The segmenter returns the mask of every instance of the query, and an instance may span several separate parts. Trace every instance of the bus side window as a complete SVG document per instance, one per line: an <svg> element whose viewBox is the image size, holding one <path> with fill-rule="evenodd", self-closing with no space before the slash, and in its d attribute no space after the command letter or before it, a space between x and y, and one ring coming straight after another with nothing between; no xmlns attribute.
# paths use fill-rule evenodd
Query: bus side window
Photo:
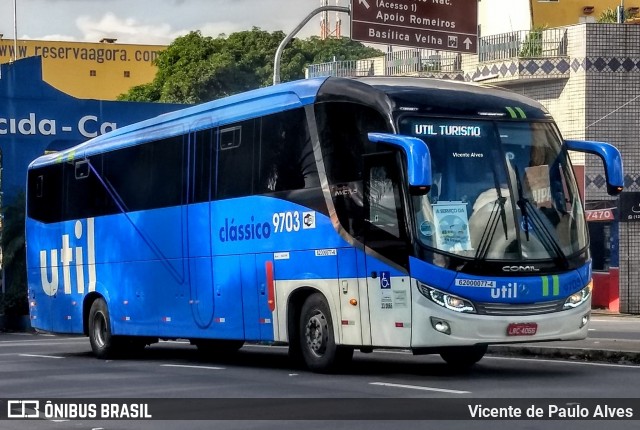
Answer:
<svg viewBox="0 0 640 430"><path fill-rule="evenodd" d="M315 187L319 187L319 180L316 164L304 109L300 108L263 117L261 123L260 141L258 159L258 177L256 193L267 193L277 191L295 190Z"/></svg>
<svg viewBox="0 0 640 430"><path fill-rule="evenodd" d="M344 102L326 102L315 105L317 126L325 165L325 170L328 178L334 205L339 221L343 228L354 237L361 238L364 233L363 190L363 155L374 146L368 139L368 132L388 132L389 128L383 116L373 108L356 103Z"/></svg>
<svg viewBox="0 0 640 430"><path fill-rule="evenodd" d="M119 209L101 180L91 169L95 169L102 170L102 156L98 155L69 164L65 164L64 177L64 220L99 216L109 214L118 213Z"/></svg>
<svg viewBox="0 0 640 430"><path fill-rule="evenodd" d="M215 145L213 140L215 136L213 129L205 129L195 132L192 136L191 148L192 158L191 162L192 164L190 171L191 176L190 180L192 185L190 189L189 203L193 203L206 202L211 200L213 190L215 174L215 155L214 151Z"/></svg>
<svg viewBox="0 0 640 430"><path fill-rule="evenodd" d="M222 126L217 133L217 159L216 198L221 199L247 196L253 193L254 138L256 120L252 119L238 123Z"/></svg>
<svg viewBox="0 0 640 430"><path fill-rule="evenodd" d="M63 163L59 163L31 170L28 175L28 216L36 220L47 223L58 222L63 219L62 210L63 176Z"/></svg>
<svg viewBox="0 0 640 430"><path fill-rule="evenodd" d="M102 187L109 187L108 193L114 204L121 205L118 210L132 211L153 209L180 205L184 202L185 136L180 135L105 153L102 157L102 168L98 171L102 176Z"/></svg>

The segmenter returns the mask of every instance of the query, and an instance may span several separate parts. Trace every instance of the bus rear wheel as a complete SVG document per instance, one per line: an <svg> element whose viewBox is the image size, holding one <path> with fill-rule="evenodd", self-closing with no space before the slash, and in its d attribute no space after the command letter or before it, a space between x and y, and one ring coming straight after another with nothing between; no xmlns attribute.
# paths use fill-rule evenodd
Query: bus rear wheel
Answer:
<svg viewBox="0 0 640 430"><path fill-rule="evenodd" d="M300 321L299 340L303 359L307 367L313 371L323 373L330 372L345 364L352 358L353 348L336 345L331 316L327 302L321 294L315 293L307 298L302 308Z"/></svg>
<svg viewBox="0 0 640 430"><path fill-rule="evenodd" d="M101 359L105 359L114 357L118 351L118 343L116 338L112 335L108 308L104 299L98 298L92 303L89 314L89 319L88 323L89 329L89 337L92 350L95 356Z"/></svg>
<svg viewBox="0 0 640 430"><path fill-rule="evenodd" d="M476 363L481 360L487 351L488 347L487 345L475 345L471 346L452 347L440 353L441 358L449 365L457 369L468 369Z"/></svg>

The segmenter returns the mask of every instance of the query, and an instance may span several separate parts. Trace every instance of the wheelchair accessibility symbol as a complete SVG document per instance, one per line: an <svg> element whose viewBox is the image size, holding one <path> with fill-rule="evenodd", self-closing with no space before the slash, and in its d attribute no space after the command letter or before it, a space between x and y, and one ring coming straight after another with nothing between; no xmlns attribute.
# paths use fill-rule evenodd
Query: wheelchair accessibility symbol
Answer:
<svg viewBox="0 0 640 430"><path fill-rule="evenodd" d="M380 285L381 289L391 289L390 278L390 272L386 271L382 271L381 273L380 271Z"/></svg>

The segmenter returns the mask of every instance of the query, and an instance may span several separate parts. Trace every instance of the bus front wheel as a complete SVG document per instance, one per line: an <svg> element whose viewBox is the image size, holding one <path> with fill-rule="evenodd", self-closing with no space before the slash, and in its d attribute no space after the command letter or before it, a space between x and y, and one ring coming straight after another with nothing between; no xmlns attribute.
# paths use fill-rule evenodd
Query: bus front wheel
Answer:
<svg viewBox="0 0 640 430"><path fill-rule="evenodd" d="M104 299L98 297L92 304L89 314L89 337L92 350L96 357L102 359L112 358L117 353L117 342L112 334L111 330L108 307Z"/></svg>
<svg viewBox="0 0 640 430"><path fill-rule="evenodd" d="M350 360L353 354L353 348L336 345L331 316L327 302L321 294L315 293L307 298L302 308L301 314L299 335L300 347L305 364L310 370L318 372L330 372Z"/></svg>

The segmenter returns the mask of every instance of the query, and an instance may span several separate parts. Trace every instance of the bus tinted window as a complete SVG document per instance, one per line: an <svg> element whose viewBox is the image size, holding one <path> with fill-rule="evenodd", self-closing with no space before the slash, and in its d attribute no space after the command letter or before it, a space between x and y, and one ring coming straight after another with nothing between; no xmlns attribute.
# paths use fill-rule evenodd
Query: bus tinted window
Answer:
<svg viewBox="0 0 640 430"><path fill-rule="evenodd" d="M388 132L389 128L383 116L374 109L354 103L344 103L336 102L319 104L316 107L316 117L325 164L326 173L331 184L362 180L363 163L362 155L366 147L370 145L367 134L371 132Z"/></svg>
<svg viewBox="0 0 640 430"><path fill-rule="evenodd" d="M102 176L114 197L124 210L133 211L181 205L183 201L184 151L183 136L178 136L104 154Z"/></svg>
<svg viewBox="0 0 640 430"><path fill-rule="evenodd" d="M266 193L276 191L294 190L319 186L319 179L304 110L297 109L267 116L262 119L258 169L258 184L256 193Z"/></svg>
<svg viewBox="0 0 640 430"><path fill-rule="evenodd" d="M64 200L64 204L62 218L66 220L111 214L119 212L117 205L94 170L101 171L101 157L96 156L87 159L64 163L64 189L67 191L63 194ZM80 170L87 175L79 175Z"/></svg>
<svg viewBox="0 0 640 430"><path fill-rule="evenodd" d="M254 142L256 120L252 119L221 128L218 132L218 152L217 187L216 198L220 199L247 196L252 194L253 176Z"/></svg>
<svg viewBox="0 0 640 430"><path fill-rule="evenodd" d="M62 202L60 198L63 187L63 163L58 163L29 171L28 180L28 216L36 220L47 223L56 222L62 219Z"/></svg>
<svg viewBox="0 0 640 430"><path fill-rule="evenodd" d="M212 129L206 129L197 132L193 135L190 152L192 155L192 163L190 171L190 180L192 184L189 199L189 203L195 203L209 201L213 190L213 178L215 178L215 154L214 150L215 146L214 141L215 134Z"/></svg>
<svg viewBox="0 0 640 430"><path fill-rule="evenodd" d="M363 232L363 156L367 148L374 148L373 144L369 142L367 134L374 131L385 132L389 129L383 116L372 108L353 103L337 102L329 102L316 105L316 118L326 172L330 185L334 206L339 220L342 226L347 232L355 237L360 237Z"/></svg>

